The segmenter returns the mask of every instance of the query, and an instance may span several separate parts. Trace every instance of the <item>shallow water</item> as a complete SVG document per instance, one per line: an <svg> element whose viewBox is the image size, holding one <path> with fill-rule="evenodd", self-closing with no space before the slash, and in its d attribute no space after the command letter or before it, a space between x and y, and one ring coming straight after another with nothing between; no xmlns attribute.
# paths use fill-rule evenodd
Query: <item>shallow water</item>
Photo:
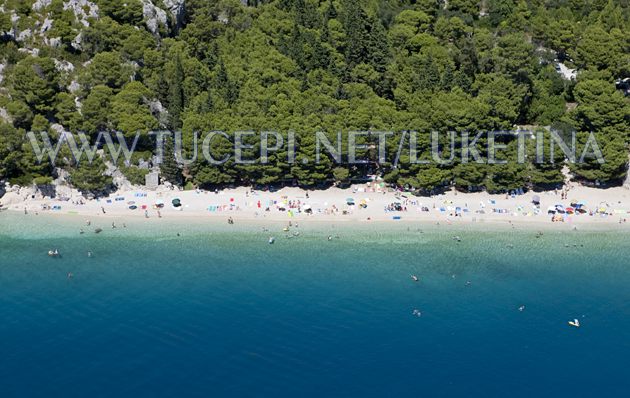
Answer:
<svg viewBox="0 0 630 398"><path fill-rule="evenodd" d="M532 231L458 231L461 242L452 240L454 232L445 228L331 228L303 228L300 236L289 239L276 227L276 244L267 244L269 234L253 229L178 225L145 230L135 225L78 235L83 220L38 219L0 214L0 397L115 397L332 396L561 396L570 392L579 396L623 396L630 386L628 359L630 355L630 251L626 234L607 232L548 232L538 239ZM63 257L50 259L45 252L56 247ZM576 329L566 323L578 317L583 327ZM409 275L418 275L421 281L414 284Z"/></svg>

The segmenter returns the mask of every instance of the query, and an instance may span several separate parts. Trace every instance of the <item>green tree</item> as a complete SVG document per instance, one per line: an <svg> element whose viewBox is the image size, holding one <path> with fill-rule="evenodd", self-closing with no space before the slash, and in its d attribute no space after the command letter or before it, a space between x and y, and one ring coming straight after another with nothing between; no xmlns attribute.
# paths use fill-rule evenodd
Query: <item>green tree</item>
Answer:
<svg viewBox="0 0 630 398"><path fill-rule="evenodd" d="M28 105L33 111L43 113L53 110L55 95L58 89L58 77L54 62L51 58L43 57L28 57L17 63L12 74L12 95L14 99L22 101Z"/></svg>
<svg viewBox="0 0 630 398"><path fill-rule="evenodd" d="M86 88L90 89L95 86L100 85L104 85L116 90L121 87L130 80L133 73L131 68L123 62L122 58L118 52L101 52L94 57L91 62L83 72L80 77L80 81Z"/></svg>
<svg viewBox="0 0 630 398"><path fill-rule="evenodd" d="M164 137L163 156L162 162L160 165L160 172L161 178L177 186L181 186L183 180L182 171L177 162L175 157L174 136L168 136Z"/></svg>
<svg viewBox="0 0 630 398"><path fill-rule="evenodd" d="M82 106L83 124L83 128L87 133L95 134L101 131L110 129L112 127L111 122L111 103L113 95L113 92L111 88L103 85L98 85L93 87L90 93L83 102Z"/></svg>
<svg viewBox="0 0 630 398"><path fill-rule="evenodd" d="M69 180L72 185L73 186L84 194L94 194L99 195L108 193L108 191L112 189L113 185L112 177L104 174L107 169L103 160L100 156L96 156L92 162L85 160L82 161L72 167L69 174Z"/></svg>
<svg viewBox="0 0 630 398"><path fill-rule="evenodd" d="M180 129L182 124L181 119L181 114L183 110L184 102L184 93L183 89L184 75L181 59L179 54L177 54L173 63L174 65L174 69L168 85L169 89L168 96L169 126L173 129Z"/></svg>

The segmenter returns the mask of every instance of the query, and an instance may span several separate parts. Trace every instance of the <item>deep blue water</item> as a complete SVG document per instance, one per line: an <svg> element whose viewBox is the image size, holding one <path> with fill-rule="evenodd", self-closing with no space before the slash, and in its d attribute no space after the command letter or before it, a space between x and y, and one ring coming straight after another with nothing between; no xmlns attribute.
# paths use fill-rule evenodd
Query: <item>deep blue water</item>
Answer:
<svg viewBox="0 0 630 398"><path fill-rule="evenodd" d="M159 228L145 233L138 227L78 235L79 220L72 225L36 227L14 222L16 218L0 216L0 397L383 397L458 396L508 397L577 396L626 397L630 387L630 252L627 233L549 232L537 239L534 232L428 230L422 233L412 228L338 230L339 239L327 241L328 230L303 230L300 237L286 239L277 227L275 245L267 244L268 233L195 228L176 236L177 227ZM45 253L57 247L64 257L55 260ZM577 330L566 323L578 317L583 325ZM409 274L419 275L421 282L413 283ZM455 233L463 238L459 244L450 238ZM421 310L422 317L413 316L413 309Z"/></svg>

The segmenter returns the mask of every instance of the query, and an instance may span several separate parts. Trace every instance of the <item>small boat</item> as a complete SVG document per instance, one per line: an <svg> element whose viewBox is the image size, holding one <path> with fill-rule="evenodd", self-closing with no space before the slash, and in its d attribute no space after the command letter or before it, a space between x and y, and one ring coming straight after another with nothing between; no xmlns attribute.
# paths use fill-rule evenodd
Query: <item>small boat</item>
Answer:
<svg viewBox="0 0 630 398"><path fill-rule="evenodd" d="M273 244L275 242L275 238L274 237L270 237L268 241L269 244Z"/></svg>
<svg viewBox="0 0 630 398"><path fill-rule="evenodd" d="M56 248L53 252L53 250L49 250L48 253L49 256L54 257L58 257L59 255L59 253L57 249Z"/></svg>
<svg viewBox="0 0 630 398"><path fill-rule="evenodd" d="M571 326L578 328L580 327L580 324L578 319L574 319L573 321L569 321L568 324Z"/></svg>
<svg viewBox="0 0 630 398"><path fill-rule="evenodd" d="M419 278L415 275L411 275L411 279L415 282L418 282L419 280Z"/></svg>

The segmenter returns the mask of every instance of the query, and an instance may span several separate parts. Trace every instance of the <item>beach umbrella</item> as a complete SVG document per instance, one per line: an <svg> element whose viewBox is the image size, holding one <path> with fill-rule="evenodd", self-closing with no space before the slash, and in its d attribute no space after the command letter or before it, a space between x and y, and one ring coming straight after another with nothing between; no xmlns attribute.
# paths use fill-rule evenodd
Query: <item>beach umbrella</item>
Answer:
<svg viewBox="0 0 630 398"><path fill-rule="evenodd" d="M553 212L551 213L555 213L556 209L556 207L554 206L549 206L547 210L548 213Z"/></svg>
<svg viewBox="0 0 630 398"><path fill-rule="evenodd" d="M137 209L137 206L136 205L133 205L129 206L130 211L131 210L133 210Z"/></svg>
<svg viewBox="0 0 630 398"><path fill-rule="evenodd" d="M574 213L574 208L572 207L568 207L564 210L568 213Z"/></svg>
<svg viewBox="0 0 630 398"><path fill-rule="evenodd" d="M540 199L539 195L534 195L532 199L532 202L536 204L539 204L540 203Z"/></svg>
<svg viewBox="0 0 630 398"><path fill-rule="evenodd" d="M347 198L346 201L348 205L353 205L354 203L354 199L352 198Z"/></svg>
<svg viewBox="0 0 630 398"><path fill-rule="evenodd" d="M175 207L179 207L181 206L181 202L179 198L174 198L172 201L172 205Z"/></svg>

